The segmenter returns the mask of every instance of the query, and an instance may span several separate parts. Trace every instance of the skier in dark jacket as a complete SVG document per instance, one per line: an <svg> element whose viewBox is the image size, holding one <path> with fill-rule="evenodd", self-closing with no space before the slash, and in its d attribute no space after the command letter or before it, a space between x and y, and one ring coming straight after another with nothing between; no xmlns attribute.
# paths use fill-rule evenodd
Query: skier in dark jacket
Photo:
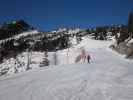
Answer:
<svg viewBox="0 0 133 100"><path fill-rule="evenodd" d="M88 53L87 58L88 63L90 63L90 59L91 59L90 55Z"/></svg>

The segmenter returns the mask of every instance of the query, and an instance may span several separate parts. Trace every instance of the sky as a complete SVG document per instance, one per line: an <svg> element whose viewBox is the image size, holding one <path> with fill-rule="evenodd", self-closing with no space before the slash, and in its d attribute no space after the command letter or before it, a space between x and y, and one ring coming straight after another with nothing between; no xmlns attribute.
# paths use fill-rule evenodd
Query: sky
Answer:
<svg viewBox="0 0 133 100"><path fill-rule="evenodd" d="M0 23L1 25L4 21L5 22L18 19L24 19L26 22L40 30L45 30L47 31L59 28L60 27L72 27L87 28L91 27L108 25L117 24L127 24L127 23L129 12L133 11L133 0L0 0Z"/></svg>

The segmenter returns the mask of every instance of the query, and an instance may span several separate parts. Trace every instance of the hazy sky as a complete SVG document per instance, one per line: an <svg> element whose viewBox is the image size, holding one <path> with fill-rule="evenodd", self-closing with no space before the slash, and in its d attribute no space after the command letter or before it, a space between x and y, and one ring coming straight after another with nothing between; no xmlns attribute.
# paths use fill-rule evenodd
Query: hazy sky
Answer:
<svg viewBox="0 0 133 100"><path fill-rule="evenodd" d="M42 30L49 30L54 29L60 27L78 27L85 28L93 26L107 25L114 24L125 24L127 23L128 15L130 11L133 11L133 0L0 0L0 23L4 23L2 22L7 21L18 19L23 19L33 26L37 27Z"/></svg>

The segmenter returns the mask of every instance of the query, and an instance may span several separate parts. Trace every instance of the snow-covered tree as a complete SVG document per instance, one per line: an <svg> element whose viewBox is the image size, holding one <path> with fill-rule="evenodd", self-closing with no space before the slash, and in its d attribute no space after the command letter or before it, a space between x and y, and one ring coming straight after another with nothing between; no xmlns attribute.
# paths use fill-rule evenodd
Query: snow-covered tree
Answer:
<svg viewBox="0 0 133 100"><path fill-rule="evenodd" d="M57 52L55 51L53 55L54 66L55 64L56 66L58 62L57 59Z"/></svg>
<svg viewBox="0 0 133 100"><path fill-rule="evenodd" d="M31 53L29 49L27 49L27 65L26 70L29 70L30 69L31 57Z"/></svg>
<svg viewBox="0 0 133 100"><path fill-rule="evenodd" d="M43 60L40 64L40 67L48 66L49 64L48 56L48 52L46 51L45 50Z"/></svg>

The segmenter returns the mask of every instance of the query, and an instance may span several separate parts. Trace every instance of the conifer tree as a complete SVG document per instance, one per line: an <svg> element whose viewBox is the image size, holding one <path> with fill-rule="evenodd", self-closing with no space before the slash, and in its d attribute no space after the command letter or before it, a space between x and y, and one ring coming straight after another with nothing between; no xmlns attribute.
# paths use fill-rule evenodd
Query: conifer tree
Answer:
<svg viewBox="0 0 133 100"><path fill-rule="evenodd" d="M45 50L43 60L40 64L40 67L48 66L49 64L48 56L48 52L46 51Z"/></svg>
<svg viewBox="0 0 133 100"><path fill-rule="evenodd" d="M133 37L133 13L131 13L129 14L128 23L128 31L131 38Z"/></svg>

